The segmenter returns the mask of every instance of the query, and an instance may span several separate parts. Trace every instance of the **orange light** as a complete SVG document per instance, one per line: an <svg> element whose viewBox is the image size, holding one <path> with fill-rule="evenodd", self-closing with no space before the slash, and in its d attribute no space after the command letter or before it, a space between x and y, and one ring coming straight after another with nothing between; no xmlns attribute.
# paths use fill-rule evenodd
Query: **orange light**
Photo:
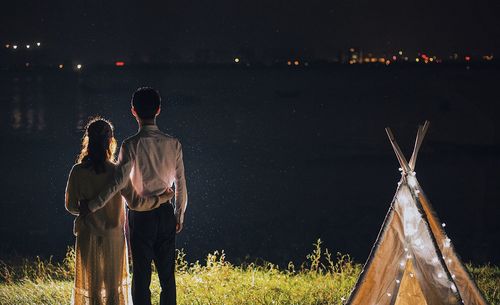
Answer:
<svg viewBox="0 0 500 305"><path fill-rule="evenodd" d="M290 66L292 65L292 62L291 61L287 61L287 65Z"/></svg>
<svg viewBox="0 0 500 305"><path fill-rule="evenodd" d="M62 64L60 64L58 65L59 69L61 69L65 66Z"/></svg>
<svg viewBox="0 0 500 305"><path fill-rule="evenodd" d="M125 64L125 62L121 61L116 61L115 64L115 66L119 67L123 67Z"/></svg>
<svg viewBox="0 0 500 305"><path fill-rule="evenodd" d="M295 60L294 63L295 66L298 66L299 65L299 61L297 60Z"/></svg>

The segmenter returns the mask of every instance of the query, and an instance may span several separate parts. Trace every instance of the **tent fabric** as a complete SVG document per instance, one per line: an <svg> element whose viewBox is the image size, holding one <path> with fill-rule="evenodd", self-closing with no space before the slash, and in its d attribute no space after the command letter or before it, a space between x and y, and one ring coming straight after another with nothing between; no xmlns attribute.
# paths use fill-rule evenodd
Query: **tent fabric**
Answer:
<svg viewBox="0 0 500 305"><path fill-rule="evenodd" d="M402 176L381 230L368 259L347 303L353 305L488 305L486 301L470 276L454 249L429 201L423 192L417 180L414 168L418 151L428 126L428 122L419 128L413 154L410 160L412 164L408 164L389 129L387 133L401 166Z"/></svg>

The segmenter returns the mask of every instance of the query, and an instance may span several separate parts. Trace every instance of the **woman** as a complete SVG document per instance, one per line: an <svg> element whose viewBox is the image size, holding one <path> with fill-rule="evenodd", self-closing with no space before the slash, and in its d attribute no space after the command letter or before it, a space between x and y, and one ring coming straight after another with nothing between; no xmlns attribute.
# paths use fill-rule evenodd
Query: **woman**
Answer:
<svg viewBox="0 0 500 305"><path fill-rule="evenodd" d="M76 240L75 285L72 298L72 304L100 304L113 305L132 304L129 286L128 257L126 241L124 232L125 212L122 194L129 203L134 203L134 209L143 210L150 210L158 207L161 202L166 202L173 197L173 193L170 189L158 196L144 198L137 195L130 184L120 194L116 194L102 209L87 215L80 215L79 202L91 199L98 195L101 190L108 185L113 178L115 168L114 155L116 148L116 141L113 136L113 127L110 122L101 118L95 118L90 121L85 130L85 134L82 143L82 149L77 161L70 173L67 185L65 205L67 210L78 217L75 219L74 232Z"/></svg>

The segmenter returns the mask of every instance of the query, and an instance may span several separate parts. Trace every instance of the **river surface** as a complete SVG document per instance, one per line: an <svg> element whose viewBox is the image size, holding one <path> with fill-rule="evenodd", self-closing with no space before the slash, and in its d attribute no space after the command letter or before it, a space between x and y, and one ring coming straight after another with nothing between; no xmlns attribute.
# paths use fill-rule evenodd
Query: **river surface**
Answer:
<svg viewBox="0 0 500 305"><path fill-rule="evenodd" d="M114 122L119 143L137 130L136 124L130 114L130 97L135 88L142 85L154 86L162 92L164 105L158 124L162 130L179 138L183 144L189 199L185 229L178 237L177 246L186 250L189 260L202 259L210 251L224 249L230 261L260 258L281 264L290 260L303 261L318 237L331 251L349 254L362 263L368 255L388 209L399 179L398 164L383 128L391 125L401 147L409 158L418 124L428 119L431 125L417 162L417 177L436 210L459 254L467 261L500 263L500 132L500 70L494 68L434 67L340 67L293 69L170 68L156 69L85 69L79 73L67 71L0 71L0 132L1 142L0 257L37 255L61 257L74 240L72 233L72 216L64 210L64 190L68 173L79 151L83 128L89 116L99 114Z"/></svg>

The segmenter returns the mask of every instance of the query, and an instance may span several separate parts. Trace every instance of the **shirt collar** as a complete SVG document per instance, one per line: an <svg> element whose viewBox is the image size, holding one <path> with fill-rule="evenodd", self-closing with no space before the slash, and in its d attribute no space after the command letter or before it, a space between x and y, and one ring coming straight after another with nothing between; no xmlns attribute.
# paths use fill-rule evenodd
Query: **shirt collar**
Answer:
<svg viewBox="0 0 500 305"><path fill-rule="evenodd" d="M144 125L140 127L139 130L139 131L146 130L159 130L158 126L156 125Z"/></svg>

